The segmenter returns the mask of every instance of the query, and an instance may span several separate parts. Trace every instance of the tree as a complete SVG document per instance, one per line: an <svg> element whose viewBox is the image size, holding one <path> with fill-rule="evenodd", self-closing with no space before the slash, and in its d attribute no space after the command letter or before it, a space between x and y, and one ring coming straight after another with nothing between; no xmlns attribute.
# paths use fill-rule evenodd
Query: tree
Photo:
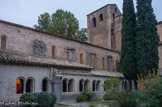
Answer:
<svg viewBox="0 0 162 107"><path fill-rule="evenodd" d="M136 44L136 54L137 66L137 70L139 74L145 74L145 75L149 72L153 72L153 71L157 72L158 68L159 59L158 54L158 50L159 38L157 33L156 24L157 26L157 21L155 15L154 16L152 5L151 7L152 0L137 0L137 27Z"/></svg>
<svg viewBox="0 0 162 107"><path fill-rule="evenodd" d="M136 45L135 41L136 33L136 16L134 10L133 0L124 0L123 5L123 11L122 28L122 42L121 55L120 66L123 73L126 79L127 78L128 80L132 80L137 79L136 64Z"/></svg>
<svg viewBox="0 0 162 107"><path fill-rule="evenodd" d="M80 40L81 41L86 42L88 38L87 37L87 29L85 28L81 28L83 29L79 30L79 24L78 20L73 16L75 15L70 12L59 9L54 13L53 13L51 17L50 17L49 13L45 13L40 15L38 18L38 25L34 25L34 27L35 29L51 33L52 34L54 34L65 37L72 39Z"/></svg>

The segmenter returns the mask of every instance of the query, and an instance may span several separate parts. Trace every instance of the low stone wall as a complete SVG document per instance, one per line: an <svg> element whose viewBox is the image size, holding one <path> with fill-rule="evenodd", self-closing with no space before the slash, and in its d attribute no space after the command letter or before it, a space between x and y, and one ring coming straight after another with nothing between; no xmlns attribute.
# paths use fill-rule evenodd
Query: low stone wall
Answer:
<svg viewBox="0 0 162 107"><path fill-rule="evenodd" d="M79 92L65 92L63 93L62 93L61 97L61 101L72 101L76 100L76 97L81 93ZM92 92L95 94L94 98L102 98L104 96L105 92L103 91L99 92Z"/></svg>

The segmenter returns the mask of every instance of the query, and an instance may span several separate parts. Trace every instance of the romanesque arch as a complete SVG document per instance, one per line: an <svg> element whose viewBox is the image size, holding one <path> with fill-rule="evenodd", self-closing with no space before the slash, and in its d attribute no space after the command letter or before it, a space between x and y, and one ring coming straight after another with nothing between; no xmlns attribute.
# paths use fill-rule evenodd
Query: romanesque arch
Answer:
<svg viewBox="0 0 162 107"><path fill-rule="evenodd" d="M24 93L24 83L25 79L23 77L19 77L18 79L17 77L16 84L16 92L17 94L21 94Z"/></svg>
<svg viewBox="0 0 162 107"><path fill-rule="evenodd" d="M68 92L68 79L66 78L64 78L62 82L62 92Z"/></svg>
<svg viewBox="0 0 162 107"><path fill-rule="evenodd" d="M92 87L92 91L96 91L96 80L93 80Z"/></svg>
<svg viewBox="0 0 162 107"><path fill-rule="evenodd" d="M48 78L44 78L42 81L42 91L46 91L45 92L49 91L49 79Z"/></svg>
<svg viewBox="0 0 162 107"><path fill-rule="evenodd" d="M100 91L100 87L101 85L100 86L101 81L99 80L98 79L96 86L96 91Z"/></svg>
<svg viewBox="0 0 162 107"><path fill-rule="evenodd" d="M84 91L84 80L82 78L79 82L79 90L80 92Z"/></svg>
<svg viewBox="0 0 162 107"><path fill-rule="evenodd" d="M84 84L84 91L89 91L90 89L90 81L87 79Z"/></svg>
<svg viewBox="0 0 162 107"><path fill-rule="evenodd" d="M34 91L34 79L32 78L28 78L26 82L26 93L33 93Z"/></svg>
<svg viewBox="0 0 162 107"><path fill-rule="evenodd" d="M68 85L68 92L74 92L74 79L70 79Z"/></svg>

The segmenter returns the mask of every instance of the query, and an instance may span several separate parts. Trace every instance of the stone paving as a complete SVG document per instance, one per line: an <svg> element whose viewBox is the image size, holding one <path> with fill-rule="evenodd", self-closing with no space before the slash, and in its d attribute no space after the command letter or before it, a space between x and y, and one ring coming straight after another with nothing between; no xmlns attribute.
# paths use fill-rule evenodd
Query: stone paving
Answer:
<svg viewBox="0 0 162 107"><path fill-rule="evenodd" d="M74 107L109 107L111 106L98 104L96 105L84 102L68 101L65 102L58 102L55 107L67 107L65 106Z"/></svg>

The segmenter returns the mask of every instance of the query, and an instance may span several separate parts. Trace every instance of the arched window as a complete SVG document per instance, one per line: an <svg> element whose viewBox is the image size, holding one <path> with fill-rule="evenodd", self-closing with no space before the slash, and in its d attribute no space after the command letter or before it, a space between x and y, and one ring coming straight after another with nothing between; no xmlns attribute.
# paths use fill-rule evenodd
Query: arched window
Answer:
<svg viewBox="0 0 162 107"><path fill-rule="evenodd" d="M26 92L29 93L33 93L34 91L34 80L30 78L29 78L26 83Z"/></svg>
<svg viewBox="0 0 162 107"><path fill-rule="evenodd" d="M55 58L55 46L52 46L52 58Z"/></svg>
<svg viewBox="0 0 162 107"><path fill-rule="evenodd" d="M105 69L105 58L102 58L102 69Z"/></svg>
<svg viewBox="0 0 162 107"><path fill-rule="evenodd" d="M42 82L42 91L43 91L47 92L49 88L49 82L47 78L44 78Z"/></svg>
<svg viewBox="0 0 162 107"><path fill-rule="evenodd" d="M80 92L84 91L84 80L82 78L79 82L79 90Z"/></svg>
<svg viewBox="0 0 162 107"><path fill-rule="evenodd" d="M80 64L83 64L83 54L81 52L80 57Z"/></svg>
<svg viewBox="0 0 162 107"><path fill-rule="evenodd" d="M6 51L6 38L7 37L3 36L1 38L1 49L2 51Z"/></svg>
<svg viewBox="0 0 162 107"><path fill-rule="evenodd" d="M103 21L103 14L101 14L99 15L100 21Z"/></svg>
<svg viewBox="0 0 162 107"><path fill-rule="evenodd" d="M16 88L17 86L16 91L17 92L15 93L20 94L24 92L24 80L20 78L18 78L16 82Z"/></svg>
<svg viewBox="0 0 162 107"><path fill-rule="evenodd" d="M96 86L96 91L100 91L100 80L98 80Z"/></svg>
<svg viewBox="0 0 162 107"><path fill-rule="evenodd" d="M84 91L89 91L90 90L89 87L90 89L90 84L89 80L86 80L84 84Z"/></svg>
<svg viewBox="0 0 162 107"><path fill-rule="evenodd" d="M96 18L94 16L93 21L93 26L96 27Z"/></svg>
<svg viewBox="0 0 162 107"><path fill-rule="evenodd" d="M68 86L67 83L68 80L65 78L64 80L63 78L62 88L62 92L67 92L68 87L66 86Z"/></svg>
<svg viewBox="0 0 162 107"><path fill-rule="evenodd" d="M92 84L92 91L96 91L96 80L94 80Z"/></svg>
<svg viewBox="0 0 162 107"><path fill-rule="evenodd" d="M68 89L69 92L74 92L74 81L75 80L71 79L69 80Z"/></svg>

